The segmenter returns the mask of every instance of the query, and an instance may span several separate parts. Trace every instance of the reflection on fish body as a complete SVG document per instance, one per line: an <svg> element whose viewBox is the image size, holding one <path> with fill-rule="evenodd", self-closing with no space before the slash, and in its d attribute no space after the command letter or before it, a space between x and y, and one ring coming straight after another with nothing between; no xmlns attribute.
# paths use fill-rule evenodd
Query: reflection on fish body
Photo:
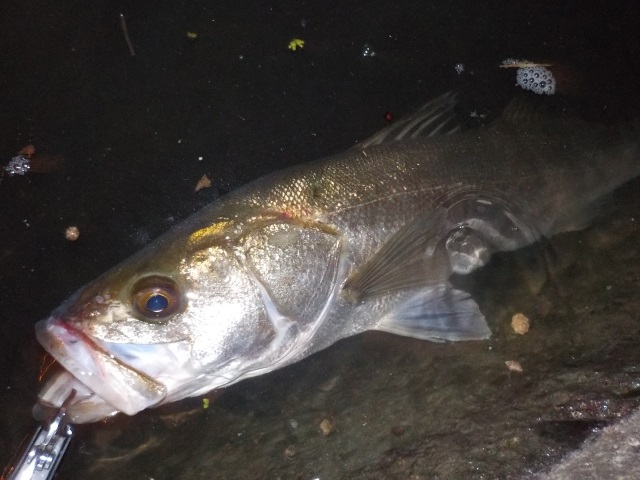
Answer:
<svg viewBox="0 0 640 480"><path fill-rule="evenodd" d="M489 126L448 135L438 133L451 132L455 95L446 94L430 102L414 116L391 127L344 154L268 175L211 204L75 294L36 327L39 342L68 370L47 383L39 396L42 404L58 405L72 388L79 392L67 415L75 422L95 421L119 411L131 415L146 408L192 396L291 364L348 336L375 329L436 341L482 340L491 334L479 307L467 293L452 287L448 280L453 273L467 274L486 264L494 252L514 250L553 234L587 226L594 202L640 173L640 151L636 133L591 125L576 119L541 118L516 105Z"/></svg>

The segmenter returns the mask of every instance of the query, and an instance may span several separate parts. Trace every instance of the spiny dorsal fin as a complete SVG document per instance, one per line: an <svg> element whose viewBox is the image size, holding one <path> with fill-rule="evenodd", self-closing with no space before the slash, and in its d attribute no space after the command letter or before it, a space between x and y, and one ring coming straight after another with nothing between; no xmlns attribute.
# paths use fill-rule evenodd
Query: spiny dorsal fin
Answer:
<svg viewBox="0 0 640 480"><path fill-rule="evenodd" d="M458 103L457 93L450 91L431 100L417 111L410 115L401 119L353 147L359 149L375 145L394 143L401 140L432 137L438 135L448 135L454 133L460 129L461 125L457 118L454 108Z"/></svg>
<svg viewBox="0 0 640 480"><path fill-rule="evenodd" d="M526 94L522 94L515 97L507 106L497 121L516 126L526 126L539 125L550 118L541 102L535 101Z"/></svg>

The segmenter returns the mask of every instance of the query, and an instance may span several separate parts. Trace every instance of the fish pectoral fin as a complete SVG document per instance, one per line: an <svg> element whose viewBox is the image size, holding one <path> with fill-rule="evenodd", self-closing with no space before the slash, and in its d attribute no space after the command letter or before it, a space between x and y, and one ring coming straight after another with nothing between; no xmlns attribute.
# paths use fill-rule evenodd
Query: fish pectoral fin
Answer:
<svg viewBox="0 0 640 480"><path fill-rule="evenodd" d="M417 293L388 314L375 329L392 333L436 342L447 341L483 340L491 337L491 332L484 317L476 303L467 292L455 289L449 284L440 284L426 289Z"/></svg>
<svg viewBox="0 0 640 480"><path fill-rule="evenodd" d="M394 234L364 266L349 277L343 287L343 294L353 302L360 302L371 296L406 289L437 284L446 282L451 274L451 266L446 246L446 238L451 227L446 210L439 208L429 215L422 217L406 226Z"/></svg>

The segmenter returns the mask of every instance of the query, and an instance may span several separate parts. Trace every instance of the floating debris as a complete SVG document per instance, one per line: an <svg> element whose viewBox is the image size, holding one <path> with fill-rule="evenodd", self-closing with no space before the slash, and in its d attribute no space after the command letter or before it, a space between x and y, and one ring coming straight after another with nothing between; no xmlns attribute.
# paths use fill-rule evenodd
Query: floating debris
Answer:
<svg viewBox="0 0 640 480"><path fill-rule="evenodd" d="M203 405L203 409L208 409L210 402L211 401L207 398L203 398L202 401Z"/></svg>
<svg viewBox="0 0 640 480"><path fill-rule="evenodd" d="M500 66L500 68L518 68L541 67L550 67L554 65L545 63L539 63L531 62L527 60L520 60L509 58L504 60Z"/></svg>
<svg viewBox="0 0 640 480"><path fill-rule="evenodd" d="M36 149L34 145L30 144L21 149L8 163L2 170L3 175L5 173L10 176L17 175L24 175L29 172L40 173L49 173L60 168L65 159L60 155L36 154Z"/></svg>
<svg viewBox="0 0 640 480"><path fill-rule="evenodd" d="M471 118L484 119L488 116L487 115L486 113L479 113L475 110L472 110L469 115Z"/></svg>
<svg viewBox="0 0 640 480"><path fill-rule="evenodd" d="M29 158L30 158L35 155L36 151L35 147L33 144L29 144L21 149L18 153L18 155L24 155Z"/></svg>
<svg viewBox="0 0 640 480"><path fill-rule="evenodd" d="M197 192L202 189L204 188L208 188L210 187L212 183L210 179L208 178L206 174L204 174L198 181L195 187L195 192Z"/></svg>
<svg viewBox="0 0 640 480"><path fill-rule="evenodd" d="M70 241L75 241L78 239L80 234L79 229L75 226L70 226L66 228L65 233L65 238Z"/></svg>
<svg viewBox="0 0 640 480"><path fill-rule="evenodd" d="M120 17L120 21L121 27L123 34L124 39L129 50L131 56L135 56L136 54L131 40L130 37L127 25L124 15L121 12Z"/></svg>
<svg viewBox="0 0 640 480"><path fill-rule="evenodd" d="M517 313L512 317L511 326L513 330L516 334L523 335L528 332L530 327L530 323L529 319L525 315L521 313Z"/></svg>
<svg viewBox="0 0 640 480"><path fill-rule="evenodd" d="M30 171L33 173L50 173L58 169L63 165L64 159L62 155L34 154L30 159Z"/></svg>
<svg viewBox="0 0 640 480"><path fill-rule="evenodd" d="M289 43L288 45L288 49L295 51L299 48L299 49L303 49L305 44L305 41L301 39L297 38L293 38Z"/></svg>
<svg viewBox="0 0 640 480"><path fill-rule="evenodd" d="M462 63L457 63L454 67L455 70L458 75L459 75L464 72L465 68L465 65Z"/></svg>
<svg viewBox="0 0 640 480"><path fill-rule="evenodd" d="M509 371L513 372L522 373L523 371L522 365L518 362L513 360L509 360L505 361L505 363Z"/></svg>
<svg viewBox="0 0 640 480"><path fill-rule="evenodd" d="M198 33L196 32L187 31L186 34L187 38L190 40L194 40L198 38Z"/></svg>

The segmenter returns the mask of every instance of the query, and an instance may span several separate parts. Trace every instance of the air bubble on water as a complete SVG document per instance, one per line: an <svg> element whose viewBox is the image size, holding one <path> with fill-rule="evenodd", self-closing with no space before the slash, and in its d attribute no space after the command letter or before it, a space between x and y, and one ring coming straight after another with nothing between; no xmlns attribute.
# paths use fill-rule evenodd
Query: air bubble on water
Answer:
<svg viewBox="0 0 640 480"><path fill-rule="evenodd" d="M30 170L31 166L29 157L21 154L13 157L10 161L4 168L5 172L10 176L17 175L24 175Z"/></svg>
<svg viewBox="0 0 640 480"><path fill-rule="evenodd" d="M516 75L516 81L517 85L526 90L532 91L537 94L546 94L550 95L555 93L556 81L551 71L544 67L539 66L537 67L527 67L526 70L522 68L518 69ZM543 79L541 81L535 79Z"/></svg>
<svg viewBox="0 0 640 480"><path fill-rule="evenodd" d="M364 44L361 50L361 53L363 57L373 57L377 54L376 53L371 45L367 43L368 44Z"/></svg>

